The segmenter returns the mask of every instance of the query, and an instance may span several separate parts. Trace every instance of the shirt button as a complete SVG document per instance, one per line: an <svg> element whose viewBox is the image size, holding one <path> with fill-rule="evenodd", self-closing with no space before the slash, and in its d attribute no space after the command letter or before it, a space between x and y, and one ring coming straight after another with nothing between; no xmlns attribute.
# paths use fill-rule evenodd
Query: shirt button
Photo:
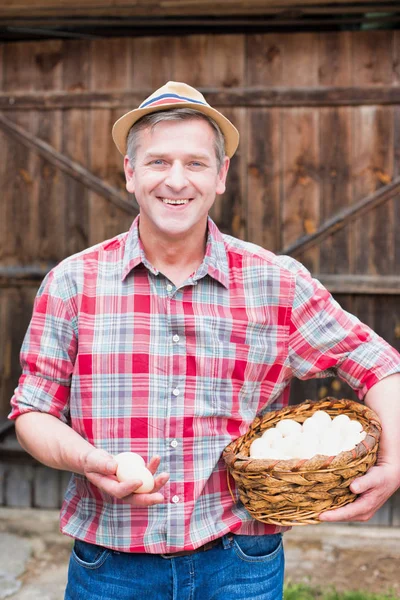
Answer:
<svg viewBox="0 0 400 600"><path fill-rule="evenodd" d="M169 283L166 287L166 290L169 292L171 292L173 288L174 287L170 284Z"/></svg>
<svg viewBox="0 0 400 600"><path fill-rule="evenodd" d="M176 504L176 502L177 504L180 500L179 496L175 495L172 498L172 502Z"/></svg>
<svg viewBox="0 0 400 600"><path fill-rule="evenodd" d="M174 440L172 440L170 445L172 446L170 447L176 448L178 446L178 442L175 438Z"/></svg>
<svg viewBox="0 0 400 600"><path fill-rule="evenodd" d="M174 335L173 338L172 338L175 343L179 342L179 335Z"/></svg>
<svg viewBox="0 0 400 600"><path fill-rule="evenodd" d="M176 397L178 396L180 392L179 389L174 389L173 392L172 392L175 397Z"/></svg>

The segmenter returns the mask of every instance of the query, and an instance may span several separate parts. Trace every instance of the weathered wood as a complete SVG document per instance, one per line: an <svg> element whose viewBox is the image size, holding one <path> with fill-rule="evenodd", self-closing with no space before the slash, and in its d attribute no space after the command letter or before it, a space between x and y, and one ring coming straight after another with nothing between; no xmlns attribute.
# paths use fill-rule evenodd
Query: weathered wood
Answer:
<svg viewBox="0 0 400 600"><path fill-rule="evenodd" d="M5 289L0 286L0 329L1 333L0 372L0 418L6 418L10 410L10 400L14 390L17 385L21 370L19 356L22 342L27 329L32 311L33 302L38 283L34 286L21 288L21 287Z"/></svg>
<svg viewBox="0 0 400 600"><path fill-rule="evenodd" d="M320 199L320 190L318 178L319 167L318 162L319 114L309 109L296 109L283 111L282 122L284 167L283 178L283 202L281 208L282 243L286 246L284 253L293 253L292 248L297 244L293 240L303 239L304 235L316 231L319 221ZM319 253L314 244L302 245L302 259L305 265L313 272L317 272L319 268L318 261Z"/></svg>
<svg viewBox="0 0 400 600"><path fill-rule="evenodd" d="M285 247L280 253L283 254L297 254L302 253L318 244L324 239L347 225L352 221L367 213L400 193L400 177L399 177L373 194L367 197L347 208L341 210L333 217L329 219L312 234L299 238L293 243Z"/></svg>
<svg viewBox="0 0 400 600"><path fill-rule="evenodd" d="M92 110L86 133L86 140L88 148L88 160L87 167L102 181L106 181L121 195L120 190L125 190L125 177L123 169L123 160L120 154L116 152L110 133L113 124L120 115L120 111L110 110ZM88 83L90 91L100 89L107 91L111 88L116 87L123 90L131 87L131 74L135 67L132 57L132 40L126 38L122 40L105 40L101 43L91 43L90 73ZM126 213L113 207L107 202L105 197L100 197L98 190L92 188L88 194L89 246L114 236L116 232L127 231L132 221L133 211ZM133 195L131 201L137 205Z"/></svg>
<svg viewBox="0 0 400 600"><path fill-rule="evenodd" d="M198 86L211 105L222 108L227 107L303 107L385 105L396 105L400 103L400 88L383 85L373 87L348 87L324 86L307 88L297 87L290 88L286 87L264 86L259 85L250 88L230 87L217 89L209 86ZM163 85L169 76L161 78L154 70L154 86L146 88L137 88L133 91L123 91L116 89L109 92L103 91L78 91L64 92L55 90L47 92L43 91L38 91L26 93L16 92L0 92L0 110L5 111L30 110L79 109L87 109L91 108L120 110L121 114L126 110L136 107L159 86ZM273 44L271 50L271 58L274 51Z"/></svg>
<svg viewBox="0 0 400 600"><path fill-rule="evenodd" d="M393 125L390 109L385 110L379 107L364 107L353 114L354 121L353 134L354 145L352 161L353 169L353 198L367 209L360 212L352 230L354 249L354 263L351 267L353 272L362 273L372 272L386 274L393 272L393 240L392 229L393 197L397 196L400 188L396 189L396 185L384 186L393 178L393 143L392 139ZM379 202L386 189L389 193L384 202ZM369 194L371 203L360 200ZM379 211L371 210L380 205ZM395 193L390 193L391 188Z"/></svg>
<svg viewBox="0 0 400 600"><path fill-rule="evenodd" d="M19 507L24 508L32 506L34 467L35 466L15 464L8 467L5 474L5 505L12 507Z"/></svg>
<svg viewBox="0 0 400 600"><path fill-rule="evenodd" d="M331 140L330 144L320 143L320 174L321 192L320 217L322 224L337 214L338 210L344 209L350 205L352 200L351 174L351 143L352 137L351 126L352 122L350 109L346 107L325 109L320 115L320 130L326 138ZM342 229L320 242L320 270L325 273L348 273L350 262L350 237L346 228Z"/></svg>
<svg viewBox="0 0 400 600"><path fill-rule="evenodd" d="M341 294L394 295L400 295L400 276L396 275L376 275L336 274L331 274L322 273L312 275L319 280L333 294Z"/></svg>
<svg viewBox="0 0 400 600"><path fill-rule="evenodd" d="M0 8L0 16L18 16L24 15L37 16L49 16L60 15L73 16L86 15L109 16L165 16L190 14L195 15L215 15L254 14L259 15L294 7L298 10L309 8L337 5L345 12L344 6L359 6L359 11L382 11L382 2L368 3L364 0L356 0L352 2L345 0L301 0L246 0L230 0L222 2L212 2L208 0L170 0L166 2L162 0L138 0L131 2L124 0L115 1L111 4L105 0L83 0L79 2L67 0L42 0L38 2L33 0L10 0ZM395 2L385 2L384 4L387 10L395 7Z"/></svg>
<svg viewBox="0 0 400 600"><path fill-rule="evenodd" d="M317 279L334 294L366 294L393 295L400 294L400 276L396 275L366 275L344 274L314 273L313 276ZM26 265L22 267L14 267L0 266L0 285L8 287L13 286L18 286L20 282L24 286L29 283L37 285L55 265L52 264L47 266L35 265Z"/></svg>
<svg viewBox="0 0 400 600"><path fill-rule="evenodd" d="M57 151L48 144L23 129L0 114L0 128L13 138L27 147L33 149L42 155L52 164L97 193L130 214L137 215L137 209L134 205L129 203L119 192L106 183L101 180L79 164Z"/></svg>
<svg viewBox="0 0 400 600"><path fill-rule="evenodd" d="M46 509L55 509L60 507L59 489L60 487L60 471L41 466L37 466L34 471L33 480L33 498L32 503L34 507Z"/></svg>
<svg viewBox="0 0 400 600"><path fill-rule="evenodd" d="M281 158L282 152L281 143L282 114L281 110L269 111L265 109L258 109L251 112L248 116L248 121L246 129L248 133L248 142L246 150L247 162L247 172L248 185L247 190L248 198L246 215L247 225L247 234L246 239L250 239L255 243L274 252L281 247L281 230L280 226L281 208L281 182L280 174L282 170L282 162Z"/></svg>

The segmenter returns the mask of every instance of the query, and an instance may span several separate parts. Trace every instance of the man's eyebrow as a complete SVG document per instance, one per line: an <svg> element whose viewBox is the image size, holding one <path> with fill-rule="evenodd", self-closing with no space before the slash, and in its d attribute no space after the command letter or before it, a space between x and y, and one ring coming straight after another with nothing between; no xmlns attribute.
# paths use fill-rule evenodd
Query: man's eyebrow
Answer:
<svg viewBox="0 0 400 600"><path fill-rule="evenodd" d="M170 156L171 155L167 152L161 152L149 151L144 153L144 157L147 159L148 158L165 158ZM184 156L187 158L192 159L196 159L209 160L210 158L209 154L203 153L191 153Z"/></svg>

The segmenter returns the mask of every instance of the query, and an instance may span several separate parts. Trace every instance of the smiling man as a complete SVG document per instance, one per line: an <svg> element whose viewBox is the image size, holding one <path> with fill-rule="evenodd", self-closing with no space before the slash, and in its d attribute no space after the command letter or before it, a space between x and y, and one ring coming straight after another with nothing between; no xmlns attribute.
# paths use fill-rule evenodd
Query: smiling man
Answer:
<svg viewBox="0 0 400 600"><path fill-rule="evenodd" d="M135 195L141 211L129 231L62 261L44 280L37 295L32 318L21 353L23 372L12 400L11 418L15 418L18 438L23 447L45 465L73 472L61 513L61 530L74 539L65 599L70 600L141 600L149 594L155 600L278 600L282 598L284 563L281 528L255 521L230 494L222 452L231 441L244 434L257 415L287 405L291 379L335 374L348 383L380 416L383 426L378 465L351 485L359 497L353 504L320 516L326 520L363 520L371 516L399 486L400 354L355 317L344 311L300 263L221 233L208 215L217 195L224 192L230 159L238 147L239 135L232 123L210 106L198 91L183 83L169 82L114 124L113 139L123 155L127 189ZM152 492L134 494L142 484L140 479L124 482L117 481L115 454L132 451L141 455L156 478Z"/></svg>

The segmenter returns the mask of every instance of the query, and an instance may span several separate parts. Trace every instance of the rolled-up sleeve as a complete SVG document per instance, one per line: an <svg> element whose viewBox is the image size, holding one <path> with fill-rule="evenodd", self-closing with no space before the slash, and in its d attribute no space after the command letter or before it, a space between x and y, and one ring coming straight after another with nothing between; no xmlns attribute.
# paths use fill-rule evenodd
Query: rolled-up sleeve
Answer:
<svg viewBox="0 0 400 600"><path fill-rule="evenodd" d="M290 325L289 358L293 375L302 380L316 377L337 376L347 382L357 393L361 400L367 392L375 383L392 374L400 372L400 354L370 328L353 315L344 310L333 298L327 290L304 269L297 272L295 292Z"/></svg>
<svg viewBox="0 0 400 600"><path fill-rule="evenodd" d="M68 422L70 387L77 349L77 337L69 301L62 292L62 286L59 280L55 277L54 272L50 272L43 281L35 300L32 317L22 347L20 356L21 360L22 372L19 383L11 400L12 409L9 418L14 420L21 414L32 411L37 411L51 414L64 422Z"/></svg>

